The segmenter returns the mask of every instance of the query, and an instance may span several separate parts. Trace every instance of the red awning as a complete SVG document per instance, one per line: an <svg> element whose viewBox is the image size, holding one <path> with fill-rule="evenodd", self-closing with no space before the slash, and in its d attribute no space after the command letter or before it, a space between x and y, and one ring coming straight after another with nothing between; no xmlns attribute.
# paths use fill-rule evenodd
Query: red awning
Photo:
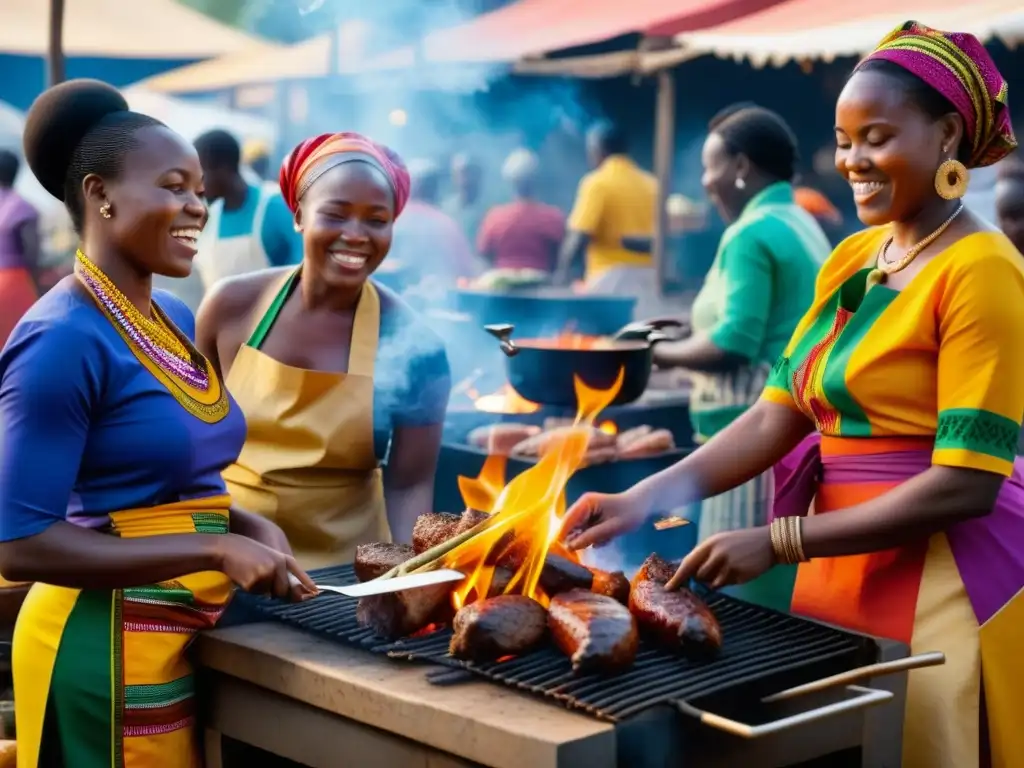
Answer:
<svg viewBox="0 0 1024 768"><path fill-rule="evenodd" d="M750 13L757 12L778 4L781 0L521 0L455 27L431 33L423 42L424 60L439 62L503 62L608 40L629 33L649 33L652 28L671 30L667 34L674 34L726 23Z"/></svg>
<svg viewBox="0 0 1024 768"><path fill-rule="evenodd" d="M824 59L861 54L870 49L887 33L906 20L915 19L936 28L971 32L983 40L998 36L1014 42L1019 39L1024 16L1019 0L980 0L972 4L961 0L902 0L898 4L888 0L858 0L853 6L819 0L787 0L769 8L710 27L677 34L676 40L691 54L710 53L724 57L746 58L756 63L780 63L795 58Z"/></svg>

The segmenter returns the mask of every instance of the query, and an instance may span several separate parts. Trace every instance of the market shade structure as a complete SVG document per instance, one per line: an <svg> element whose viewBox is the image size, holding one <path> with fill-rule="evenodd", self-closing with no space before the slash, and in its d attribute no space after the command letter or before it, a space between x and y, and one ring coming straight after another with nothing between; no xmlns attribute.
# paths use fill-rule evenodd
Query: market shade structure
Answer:
<svg viewBox="0 0 1024 768"><path fill-rule="evenodd" d="M519 59L600 42L631 33L649 34L650 29L669 25L676 30L695 30L724 23L777 4L780 0L520 0L515 3L478 17L464 24L428 35L423 42L423 59L435 62L511 62Z"/></svg>
<svg viewBox="0 0 1024 768"><path fill-rule="evenodd" d="M257 42L255 38L218 22L174 0L66 0L63 47L67 57L85 57L188 61L222 55L249 48ZM48 49L49 9L48 0L3 0L0 4L0 53L44 57Z"/></svg>
<svg viewBox="0 0 1024 768"><path fill-rule="evenodd" d="M939 29L971 32L985 42L997 37L1012 46L1024 40L1024 7L1019 0L899 0L860 0L852 5L818 0L788 0L770 8L699 31L674 30L668 24L655 30L662 34L674 34L679 49L674 58L672 52L642 56L642 69L648 70L706 54L749 61L756 66L780 65L792 60L832 60L840 57L861 55L871 50L882 37L902 22L913 19Z"/></svg>
<svg viewBox="0 0 1024 768"><path fill-rule="evenodd" d="M332 38L328 33L290 47L277 46L201 62L145 80L140 84L151 90L172 93L209 91L289 79L322 77L334 72L345 75L412 68L418 64L512 64L523 58L612 39L630 33L646 33L649 27L670 24L674 30L693 30L715 25L777 4L780 0L563 0L520 0L456 26L429 33L416 48L411 46L338 63L332 62Z"/></svg>

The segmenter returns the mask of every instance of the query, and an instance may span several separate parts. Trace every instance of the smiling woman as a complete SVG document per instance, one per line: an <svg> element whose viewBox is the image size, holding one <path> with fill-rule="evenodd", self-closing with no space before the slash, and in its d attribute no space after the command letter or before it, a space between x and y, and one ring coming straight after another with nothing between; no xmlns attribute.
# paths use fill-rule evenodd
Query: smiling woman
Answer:
<svg viewBox="0 0 1024 768"><path fill-rule="evenodd" d="M433 481L450 384L445 347L398 297L369 279L391 248L393 227L409 196L409 175L400 159L389 150L356 133L326 134L301 143L286 159L280 175L281 191L303 236L304 258L299 268L265 270L224 281L207 297L199 312L198 343L225 376L227 385L246 413L250 434L239 460L223 473L231 494L244 507L273 518L284 529L299 561L310 567L351 561L358 544L390 539L409 541L414 519L432 508Z"/></svg>
<svg viewBox="0 0 1024 768"><path fill-rule="evenodd" d="M25 158L44 188L65 203L81 239L75 272L43 296L18 323L0 357L0 571L9 579L35 582L17 620L12 650L20 765L108 765L174 768L196 765L194 687L185 651L198 630L215 625L232 593L232 584L288 596L290 572L314 588L289 555L257 542L283 540L274 525L232 510L220 473L239 454L246 425L212 366L192 345L194 318L178 300L151 288L152 275L187 276L206 217L199 160L190 145L156 120L130 111L117 90L96 81L73 81L45 92L30 110L25 129Z"/></svg>
<svg viewBox="0 0 1024 768"><path fill-rule="evenodd" d="M1009 239L961 207L970 168L993 164L1016 146L1007 111L1007 86L982 44L969 34L943 32L909 21L884 40L853 72L836 105L837 168L854 188L859 216L870 228L842 242L819 273L814 300L774 367L759 402L674 467L646 480L620 497L585 497L567 514L566 530L587 529L571 542L577 547L605 540L637 523L644 515L684 503L692 496L715 496L775 465L776 488L771 525L711 536L687 556L670 587L694 577L717 587L752 580L779 563L800 563L790 610L822 621L907 643L913 652L942 651L945 665L909 673L903 734L904 768L973 768L1020 765L1024 749L1024 688L1020 661L1024 635L1024 462L1015 458L1024 402L1024 265Z"/></svg>

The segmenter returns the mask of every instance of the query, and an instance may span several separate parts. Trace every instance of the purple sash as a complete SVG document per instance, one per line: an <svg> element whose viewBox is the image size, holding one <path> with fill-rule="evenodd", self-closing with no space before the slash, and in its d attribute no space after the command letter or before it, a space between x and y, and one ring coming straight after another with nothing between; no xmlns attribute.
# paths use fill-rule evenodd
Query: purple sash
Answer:
<svg viewBox="0 0 1024 768"><path fill-rule="evenodd" d="M960 574L980 625L989 619L1024 587L1024 458L1015 462L1013 474L1004 482L992 512L984 517L971 519L954 525L945 532ZM931 467L930 451L913 450L878 454L822 457L819 434L807 438L774 468L776 492L770 518L778 516L806 515L820 483L842 484L904 481Z"/></svg>

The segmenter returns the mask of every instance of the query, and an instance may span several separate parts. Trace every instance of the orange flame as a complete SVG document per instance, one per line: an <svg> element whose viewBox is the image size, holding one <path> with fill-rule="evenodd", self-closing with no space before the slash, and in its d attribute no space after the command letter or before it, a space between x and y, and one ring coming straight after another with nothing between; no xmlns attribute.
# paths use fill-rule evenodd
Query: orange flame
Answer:
<svg viewBox="0 0 1024 768"><path fill-rule="evenodd" d="M517 544L525 542L525 556L503 592L529 596L546 606L549 599L537 585L548 552L569 555L568 551L555 541L565 509L564 490L569 479L582 464L596 416L615 399L623 383L625 369L620 369L616 382L607 390L592 389L578 377L574 378L579 410L572 427L552 438L555 442L534 465L502 487L505 465L497 458L490 456L478 479L459 478L459 484L467 506L492 513L484 530L452 550L444 557L444 566L462 571L467 576L453 592L453 602L456 608L488 594L494 574L494 560L501 555L510 532Z"/></svg>
<svg viewBox="0 0 1024 768"><path fill-rule="evenodd" d="M540 410L541 406L534 402L524 399L509 386L506 385L494 393L480 396L476 392L471 390L467 393L474 399L474 406L477 410L490 413L500 413L523 414L535 413Z"/></svg>
<svg viewBox="0 0 1024 768"><path fill-rule="evenodd" d="M610 435L617 435L619 430L617 425L612 421L607 420L598 425L598 429L605 434Z"/></svg>

